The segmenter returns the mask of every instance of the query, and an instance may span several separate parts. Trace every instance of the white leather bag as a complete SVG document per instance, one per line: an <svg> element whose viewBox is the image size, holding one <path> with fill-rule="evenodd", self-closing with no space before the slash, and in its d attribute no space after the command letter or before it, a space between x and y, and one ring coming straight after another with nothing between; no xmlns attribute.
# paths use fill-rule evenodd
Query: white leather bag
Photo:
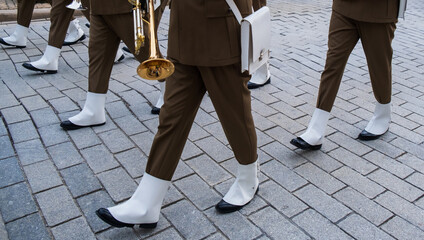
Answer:
<svg viewBox="0 0 424 240"><path fill-rule="evenodd" d="M242 73L247 71L250 74L252 74L263 65L267 63L269 59L269 55L271 31L271 20L269 8L265 6L261 8L245 18L242 18L242 16L234 1L235 0L226 0L233 12L236 18L241 25L241 71Z"/></svg>

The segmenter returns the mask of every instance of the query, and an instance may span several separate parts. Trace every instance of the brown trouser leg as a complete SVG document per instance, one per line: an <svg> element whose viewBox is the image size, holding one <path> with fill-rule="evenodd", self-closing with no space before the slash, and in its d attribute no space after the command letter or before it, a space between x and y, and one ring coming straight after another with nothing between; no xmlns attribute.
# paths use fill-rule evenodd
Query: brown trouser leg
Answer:
<svg viewBox="0 0 424 240"><path fill-rule="evenodd" d="M373 92L376 99L380 104L386 104L391 102L392 88L392 60L393 50L391 45L396 27L396 23L367 23L361 22L357 24L363 48L366 56Z"/></svg>
<svg viewBox="0 0 424 240"><path fill-rule="evenodd" d="M248 77L241 76L239 64L220 67L201 67L191 66L175 63L175 73L166 80L165 103L161 108L158 131L154 139L146 168L147 173L160 179L171 180L180 158L193 122L205 92L208 91L229 142L239 163L245 165L255 162L257 158L257 140L251 110L250 92L247 88Z"/></svg>
<svg viewBox="0 0 424 240"><path fill-rule="evenodd" d="M359 22L345 17L333 11L330 23L327 58L325 67L323 73L322 72L317 102L317 108L330 112L334 103L348 58L360 37L362 42L367 59L371 80L376 98L380 103L385 103L390 102L391 90L391 66L392 52L391 43L394 32L393 23L371 23Z"/></svg>
<svg viewBox="0 0 424 240"><path fill-rule="evenodd" d="M49 36L48 45L58 48L61 48L63 44L65 38L69 23L71 21L74 11L74 10L65 7L73 1L71 0L52 0L52 6L50 16L51 24L49 32Z"/></svg>
<svg viewBox="0 0 424 240"><path fill-rule="evenodd" d="M27 27L29 27L32 17L35 4L35 0L18 0L17 20L17 23L22 26Z"/></svg>

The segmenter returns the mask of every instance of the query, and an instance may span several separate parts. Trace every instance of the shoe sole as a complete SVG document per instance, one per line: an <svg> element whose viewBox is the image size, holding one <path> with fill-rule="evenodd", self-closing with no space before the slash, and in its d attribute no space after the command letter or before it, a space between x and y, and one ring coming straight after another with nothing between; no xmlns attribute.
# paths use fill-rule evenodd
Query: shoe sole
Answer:
<svg viewBox="0 0 424 240"><path fill-rule="evenodd" d="M136 225L139 225L139 228L143 228L150 229L156 228L157 224L158 223L153 223L135 224L130 224L119 222L111 221L107 218L106 218L97 211L96 210L96 215L102 220L106 223L114 227L121 228L125 227L132 228Z"/></svg>
<svg viewBox="0 0 424 240"><path fill-rule="evenodd" d="M293 138L290 142L290 143L298 148L302 149L303 150L320 150L322 146L322 144L318 145L311 145L308 147L306 147L300 144L296 141L295 142Z"/></svg>
<svg viewBox="0 0 424 240"><path fill-rule="evenodd" d="M86 36L84 33L79 39L73 42L64 42L62 46L69 46L75 44L80 41L83 41L86 37Z"/></svg>
<svg viewBox="0 0 424 240"><path fill-rule="evenodd" d="M248 83L248 89L254 89L259 88L266 85L271 83L271 76L265 83L261 84L257 84L253 83L249 85Z"/></svg>
<svg viewBox="0 0 424 240"><path fill-rule="evenodd" d="M53 74L57 73L57 70L45 70L39 69L35 67L28 63L24 63L22 66L27 69L29 70L41 72L47 74Z"/></svg>
<svg viewBox="0 0 424 240"><path fill-rule="evenodd" d="M75 130L83 128L91 127L95 127L105 125L106 122L98 124L97 124L85 126L81 126L75 125L75 124L71 126L69 125L63 125L61 122L60 126L63 127L61 128L68 131L69 130Z"/></svg>
<svg viewBox="0 0 424 240"><path fill-rule="evenodd" d="M241 210L241 209L249 204L250 204L250 202L254 199L252 198L249 202L242 206L238 206L234 205L232 206L236 206L235 207L231 209L227 209L223 208L225 209L217 208L215 205L215 209L220 213L225 214L230 213ZM254 196L256 196L259 191L259 185L256 191Z"/></svg>

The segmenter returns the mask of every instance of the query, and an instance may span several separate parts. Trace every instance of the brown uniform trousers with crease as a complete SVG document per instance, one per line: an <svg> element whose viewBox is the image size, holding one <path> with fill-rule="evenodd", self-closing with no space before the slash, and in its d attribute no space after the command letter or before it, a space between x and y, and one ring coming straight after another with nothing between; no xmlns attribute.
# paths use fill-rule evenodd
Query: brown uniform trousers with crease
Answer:
<svg viewBox="0 0 424 240"><path fill-rule="evenodd" d="M49 0L48 2L52 5L50 15L51 26L50 27L49 34L48 45L58 48L61 48L63 44L65 38L69 23L73 18L74 10L65 7L73 1L71 0ZM36 0L18 0L18 7L17 20L18 24L25 27L29 27L31 20ZM89 7L88 0L83 0L82 2L84 6ZM83 11L84 15L89 18L89 10Z"/></svg>
<svg viewBox="0 0 424 240"><path fill-rule="evenodd" d="M390 103L391 99L392 77L392 69L391 64L393 51L391 45L396 27L399 2L398 0L333 0L333 10L330 22L328 42L328 49L326 63L321 78L317 102L317 108L330 112L334 103L348 58L360 38L366 56L370 77L375 98L379 103L384 104Z"/></svg>
<svg viewBox="0 0 424 240"><path fill-rule="evenodd" d="M165 180L171 180L179 161L197 112L205 93L208 92L229 143L238 162L244 165L251 164L257 160L257 138L251 111L251 103L250 92L247 88L248 76L241 74L240 59L240 26L228 6L225 0L205 1L193 0L172 0L170 7L171 11L168 44L168 58L175 63L175 73L166 80L165 102L161 109L159 119L159 127L151 148L146 169L147 173L155 177ZM252 11L252 4L250 0L234 0L244 17Z"/></svg>
<svg viewBox="0 0 424 240"><path fill-rule="evenodd" d="M89 60L89 83L88 92L105 94L108 90L109 81L117 49L118 49L121 39L133 54L135 52L132 5L126 0L90 0L91 7L90 20ZM140 49L140 53L134 57L141 62L145 60L149 57L149 52L148 48L149 39L146 33L146 45ZM155 11L156 29L158 26L163 13L166 7L168 0L161 0L161 5ZM137 70L134 67L134 75ZM146 24L143 28L147 29Z"/></svg>

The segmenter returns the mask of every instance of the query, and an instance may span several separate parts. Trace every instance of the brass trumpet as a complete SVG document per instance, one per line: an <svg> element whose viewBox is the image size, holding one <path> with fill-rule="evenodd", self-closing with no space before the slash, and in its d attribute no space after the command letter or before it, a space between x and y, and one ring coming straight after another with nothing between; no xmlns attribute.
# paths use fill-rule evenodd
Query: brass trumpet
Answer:
<svg viewBox="0 0 424 240"><path fill-rule="evenodd" d="M170 60L164 59L162 54L160 52L157 36L155 29L156 24L154 14L154 0L148 0L148 16L149 22L142 18L143 15L142 12L140 0L128 0L135 6L133 10L134 20L135 48L136 55L138 54L141 47L144 46L144 40L145 40L143 28L143 21L146 21L148 24L149 44L149 58L141 63L137 68L137 74L141 77L148 80L160 80L168 77L173 74L175 69L174 65Z"/></svg>

